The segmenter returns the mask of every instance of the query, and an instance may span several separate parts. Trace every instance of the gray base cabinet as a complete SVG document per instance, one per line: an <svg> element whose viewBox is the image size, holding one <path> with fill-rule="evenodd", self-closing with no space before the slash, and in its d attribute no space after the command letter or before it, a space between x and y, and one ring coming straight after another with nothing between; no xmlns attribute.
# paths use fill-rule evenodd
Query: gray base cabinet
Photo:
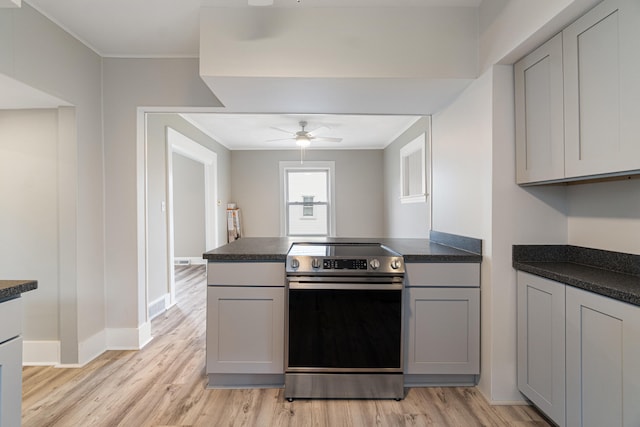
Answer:
<svg viewBox="0 0 640 427"><path fill-rule="evenodd" d="M640 426L640 307L635 306L574 288L567 287L566 347L567 355L567 425L584 427L609 426L619 426L623 427Z"/></svg>
<svg viewBox="0 0 640 427"><path fill-rule="evenodd" d="M16 298L0 303L0 427L13 427L21 425L22 383L22 299Z"/></svg>
<svg viewBox="0 0 640 427"><path fill-rule="evenodd" d="M631 427L640 425L640 307L616 300L522 272L518 272L518 387L535 405L560 426L598 427L605 426Z"/></svg>
<svg viewBox="0 0 640 427"><path fill-rule="evenodd" d="M517 381L519 390L550 418L561 427L565 426L565 285L523 272L517 272Z"/></svg>
<svg viewBox="0 0 640 427"><path fill-rule="evenodd" d="M282 384L284 372L284 324L285 310L284 269L281 263L208 263L206 349L206 372L209 377L209 387L233 387L278 386Z"/></svg>
<svg viewBox="0 0 640 427"><path fill-rule="evenodd" d="M448 264L408 263L405 308L407 337L406 342L405 373L409 375L424 375L422 382L426 384L434 382L434 375L442 383L459 383L464 376L463 383L479 373L480 331L480 264ZM413 377L411 381L421 382L419 378Z"/></svg>

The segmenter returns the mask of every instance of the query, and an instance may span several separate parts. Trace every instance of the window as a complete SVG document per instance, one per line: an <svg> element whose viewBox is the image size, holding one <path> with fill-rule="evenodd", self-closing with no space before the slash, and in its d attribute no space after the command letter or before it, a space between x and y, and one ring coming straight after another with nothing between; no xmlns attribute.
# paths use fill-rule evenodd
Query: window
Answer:
<svg viewBox="0 0 640 427"><path fill-rule="evenodd" d="M328 236L333 235L334 220L332 194L333 162L307 162L303 165L297 162L280 162L282 205L283 209L281 221L282 234L286 236Z"/></svg>
<svg viewBox="0 0 640 427"><path fill-rule="evenodd" d="M427 185L426 178L426 133L421 135L400 149L400 161L401 203L409 203L426 202L426 189Z"/></svg>

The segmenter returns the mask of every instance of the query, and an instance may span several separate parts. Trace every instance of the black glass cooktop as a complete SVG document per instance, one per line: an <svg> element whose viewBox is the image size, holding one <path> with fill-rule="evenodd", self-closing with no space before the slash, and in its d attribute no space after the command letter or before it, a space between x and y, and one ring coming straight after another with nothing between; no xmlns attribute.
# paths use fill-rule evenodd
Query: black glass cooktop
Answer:
<svg viewBox="0 0 640 427"><path fill-rule="evenodd" d="M371 257L398 256L397 253L380 244L357 243L351 244L335 244L327 243L323 244L307 243L293 244L288 254L290 256L298 256L335 257L339 258L344 257Z"/></svg>

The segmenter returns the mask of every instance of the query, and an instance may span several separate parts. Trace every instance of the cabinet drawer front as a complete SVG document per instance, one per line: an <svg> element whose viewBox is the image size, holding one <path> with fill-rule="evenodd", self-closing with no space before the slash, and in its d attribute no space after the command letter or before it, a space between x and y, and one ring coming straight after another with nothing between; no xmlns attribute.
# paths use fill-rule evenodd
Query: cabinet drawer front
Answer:
<svg viewBox="0 0 640 427"><path fill-rule="evenodd" d="M22 333L22 298L16 298L14 299L0 303L0 343L1 343L18 336Z"/></svg>
<svg viewBox="0 0 640 427"><path fill-rule="evenodd" d="M285 267L283 262L261 263L237 262L239 263L208 263L207 268L207 285L242 286L280 286L284 287L285 281Z"/></svg>
<svg viewBox="0 0 640 427"><path fill-rule="evenodd" d="M406 263L406 286L411 287L480 287L480 263Z"/></svg>

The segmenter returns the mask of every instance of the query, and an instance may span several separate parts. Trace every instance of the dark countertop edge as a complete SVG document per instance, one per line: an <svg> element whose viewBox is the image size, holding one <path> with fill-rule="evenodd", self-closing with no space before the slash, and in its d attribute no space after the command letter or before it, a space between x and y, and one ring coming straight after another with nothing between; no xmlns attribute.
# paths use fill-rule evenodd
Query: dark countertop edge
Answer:
<svg viewBox="0 0 640 427"><path fill-rule="evenodd" d="M404 255L403 256L405 263L420 263L424 262L453 263L482 263L482 256L477 254L467 253L469 254L451 255L440 255L436 254L428 255L416 255L412 254Z"/></svg>
<svg viewBox="0 0 640 427"><path fill-rule="evenodd" d="M208 256L203 256L203 258L209 262L286 262L286 254L249 254L211 254Z"/></svg>
<svg viewBox="0 0 640 427"><path fill-rule="evenodd" d="M525 262L519 262L513 261L513 267L517 270L527 272L532 274L571 286L634 305L640 306L640 288L635 292L628 290L613 287L603 283L583 279L556 271L552 268L548 268L547 263ZM587 269L596 269L596 267L591 267L580 264L566 263ZM611 271L612 274L623 274L615 272Z"/></svg>
<svg viewBox="0 0 640 427"><path fill-rule="evenodd" d="M23 293L33 290L37 289L37 280L0 280L0 302L6 300L19 296Z"/></svg>
<svg viewBox="0 0 640 427"><path fill-rule="evenodd" d="M525 262L529 263L552 262L565 262L584 265L590 267L598 268L624 274L640 276L640 255L595 249L578 246L568 245L513 245L512 250L512 258L513 262Z"/></svg>
<svg viewBox="0 0 640 427"><path fill-rule="evenodd" d="M432 242L458 249L478 255L482 256L482 240L474 238L436 231L437 230L430 230L429 239Z"/></svg>
<svg viewBox="0 0 640 427"><path fill-rule="evenodd" d="M367 242L374 242L383 244L403 256L406 263L436 262L445 263L482 263L482 240L438 232L432 232L437 241L429 239L385 238L328 238L328 242L343 242L354 241L358 243ZM203 254L203 258L209 262L285 262L290 245L299 240L290 238L244 238L248 239L254 239L272 247L272 252L261 251L252 253L249 248L241 251L236 247L233 252L225 252L218 250L228 245L243 244L240 239ZM430 245L446 248L446 253L419 253L423 251L405 247L407 242L423 244L426 251ZM313 238L311 241L321 241Z"/></svg>

